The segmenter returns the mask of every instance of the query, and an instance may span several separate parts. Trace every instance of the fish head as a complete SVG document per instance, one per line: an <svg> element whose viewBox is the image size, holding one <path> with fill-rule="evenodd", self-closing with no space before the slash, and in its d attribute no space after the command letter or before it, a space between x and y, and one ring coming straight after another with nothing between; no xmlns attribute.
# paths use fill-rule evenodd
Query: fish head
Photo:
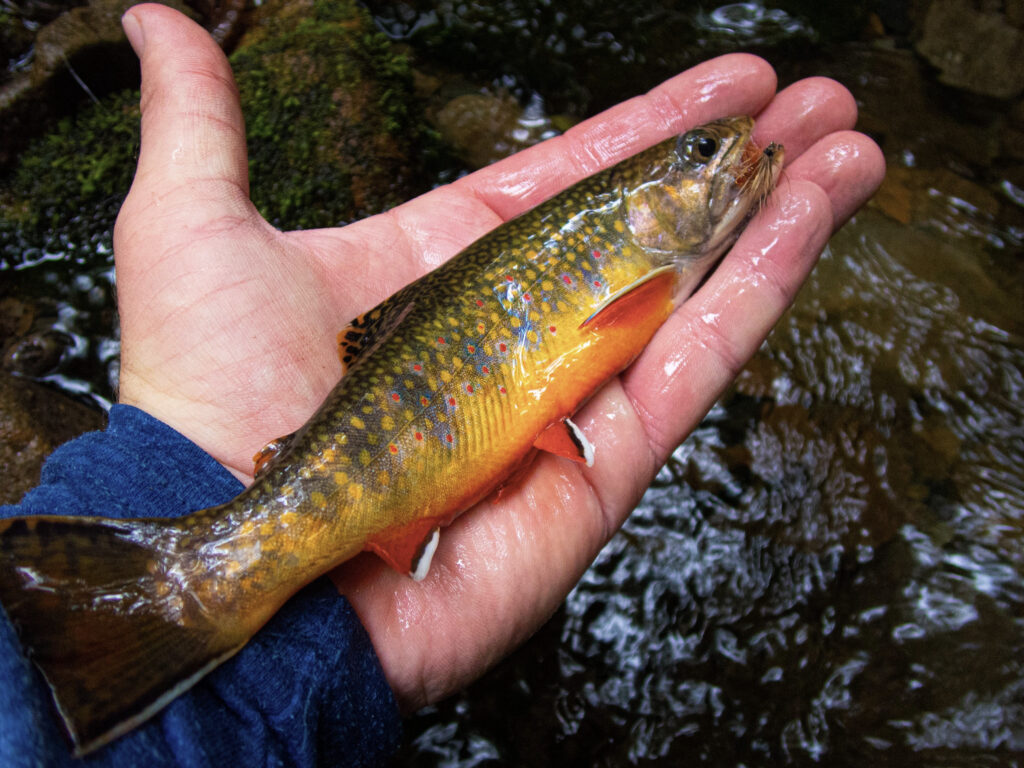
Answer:
<svg viewBox="0 0 1024 768"><path fill-rule="evenodd" d="M737 238L745 223L760 206L774 187L780 175L784 157L783 147L773 142L762 149L752 140L753 120L745 115L708 123L662 143L637 156L637 165L626 179L625 208L626 223L634 240L648 250L665 252L665 263L675 262L680 268L717 259Z"/></svg>

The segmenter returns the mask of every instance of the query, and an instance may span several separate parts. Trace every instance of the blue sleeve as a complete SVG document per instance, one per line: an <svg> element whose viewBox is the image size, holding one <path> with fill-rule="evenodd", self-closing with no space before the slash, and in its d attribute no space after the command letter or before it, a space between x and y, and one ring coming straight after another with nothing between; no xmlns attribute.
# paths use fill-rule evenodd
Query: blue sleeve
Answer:
<svg viewBox="0 0 1024 768"><path fill-rule="evenodd" d="M236 655L146 723L84 759L73 760L46 685L22 653L8 617L0 610L0 766L202 766L251 765L255 766L374 765L383 762L397 747L401 726L396 705L369 640L352 608L325 577L301 591ZM171 428L133 407L118 405L111 410L108 429L81 436L56 450L44 467L40 486L28 493L19 506L0 506L0 517L31 514L130 516L176 516L227 501L243 489L239 482L207 454Z"/></svg>

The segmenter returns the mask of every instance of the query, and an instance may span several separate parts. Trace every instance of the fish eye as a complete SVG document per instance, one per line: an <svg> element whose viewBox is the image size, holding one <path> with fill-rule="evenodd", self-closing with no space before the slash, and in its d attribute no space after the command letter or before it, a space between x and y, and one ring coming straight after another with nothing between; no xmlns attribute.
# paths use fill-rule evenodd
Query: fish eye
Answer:
<svg viewBox="0 0 1024 768"><path fill-rule="evenodd" d="M704 163L709 161L715 156L719 149L719 141L713 136L703 131L697 131L689 135L685 145L685 155L688 160L698 163Z"/></svg>

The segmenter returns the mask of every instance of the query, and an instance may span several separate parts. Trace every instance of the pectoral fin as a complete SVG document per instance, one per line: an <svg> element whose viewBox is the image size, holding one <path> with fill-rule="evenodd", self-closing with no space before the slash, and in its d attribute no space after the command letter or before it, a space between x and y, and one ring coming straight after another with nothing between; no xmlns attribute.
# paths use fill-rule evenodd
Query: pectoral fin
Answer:
<svg viewBox="0 0 1024 768"><path fill-rule="evenodd" d="M566 418L561 421L553 423L544 430L534 443L534 447L577 462L582 463L589 467L593 466L594 458L594 448L577 425L570 418Z"/></svg>
<svg viewBox="0 0 1024 768"><path fill-rule="evenodd" d="M597 328L620 323L631 323L635 316L649 317L653 306L665 306L671 304L676 283L677 271L672 264L652 271L608 297L588 318L581 323L580 328L586 327Z"/></svg>
<svg viewBox="0 0 1024 768"><path fill-rule="evenodd" d="M367 549L372 551L398 572L407 574L416 581L421 581L427 574L439 541L440 527L435 520L427 519L418 521L396 533L387 532L378 537L367 542Z"/></svg>

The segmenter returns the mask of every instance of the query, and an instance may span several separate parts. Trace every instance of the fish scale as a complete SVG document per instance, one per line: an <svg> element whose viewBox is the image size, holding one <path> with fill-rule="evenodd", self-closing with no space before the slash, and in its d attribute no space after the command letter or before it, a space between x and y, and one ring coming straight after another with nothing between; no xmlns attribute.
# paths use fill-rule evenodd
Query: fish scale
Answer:
<svg viewBox="0 0 1024 768"><path fill-rule="evenodd" d="M49 684L78 754L95 748L146 719L236 651L304 584L364 550L374 551L393 567L422 579L428 569L442 527L506 482L540 449L589 465L599 453L570 418L589 397L637 356L676 304L731 243L778 178L782 147L757 148L750 139L752 120L731 117L672 138L578 184L477 240L460 254L361 316L338 335L344 376L305 425L257 453L255 482L232 501L179 519L123 520L45 516L0 521L0 598Z"/></svg>

